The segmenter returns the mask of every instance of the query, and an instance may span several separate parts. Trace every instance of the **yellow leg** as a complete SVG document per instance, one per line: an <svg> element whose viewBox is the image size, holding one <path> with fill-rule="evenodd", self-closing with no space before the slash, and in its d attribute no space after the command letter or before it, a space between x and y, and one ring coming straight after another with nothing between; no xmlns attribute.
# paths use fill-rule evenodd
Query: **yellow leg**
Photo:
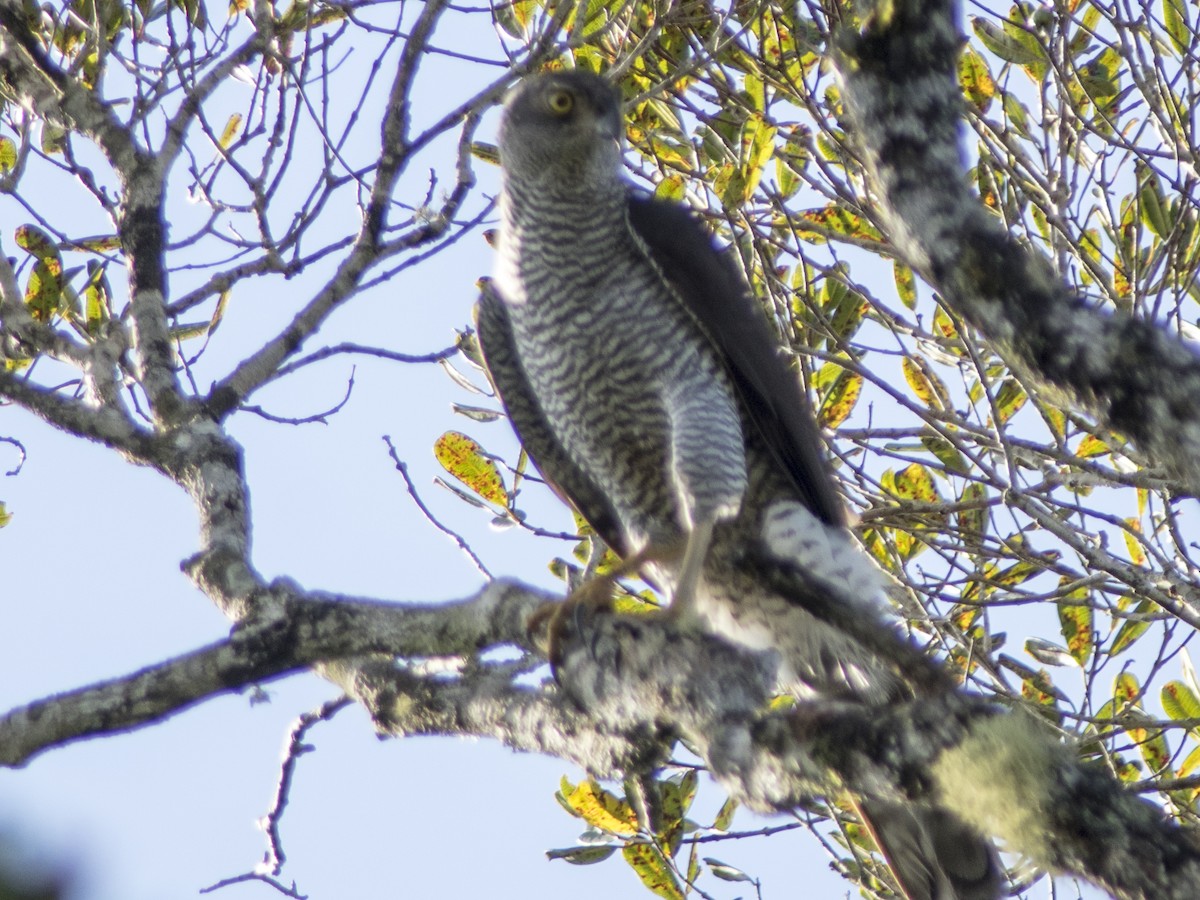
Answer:
<svg viewBox="0 0 1200 900"><path fill-rule="evenodd" d="M678 578L673 592L670 611L673 617L679 618L693 613L695 609L696 592L702 572L707 553L712 540L715 523L710 520L697 523L690 533L688 537Z"/></svg>

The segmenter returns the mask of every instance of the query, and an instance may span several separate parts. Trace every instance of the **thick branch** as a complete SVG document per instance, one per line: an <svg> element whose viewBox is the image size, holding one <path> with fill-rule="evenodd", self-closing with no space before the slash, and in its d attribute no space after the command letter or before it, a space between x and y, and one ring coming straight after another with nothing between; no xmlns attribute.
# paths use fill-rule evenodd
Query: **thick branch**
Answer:
<svg viewBox="0 0 1200 900"><path fill-rule="evenodd" d="M202 701L320 663L378 654L403 658L474 654L485 647L526 644L525 622L535 608L547 601L546 595L515 583L493 582L474 597L455 603L431 605L400 605L301 591L289 582L275 582L255 607L265 613L237 627L228 639L131 674L33 702L0 718L0 766L20 766L45 750L90 737L125 731L162 720Z"/></svg>
<svg viewBox="0 0 1200 900"><path fill-rule="evenodd" d="M963 41L954 20L954 0L900 0L878 5L861 34L842 33L836 59L847 108L853 119L889 236L899 253L964 317L1024 368L1098 417L1108 427L1128 437L1171 471L1192 494L1200 494L1200 357L1157 325L1120 313L1104 313L1089 305L1056 277L1045 260L1022 247L969 191L960 152L961 95L956 64Z"/></svg>
<svg viewBox="0 0 1200 900"><path fill-rule="evenodd" d="M590 715L595 731L610 735L624 733L632 746L649 735L681 737L697 750L715 776L744 801L759 809L789 811L808 795L844 788L863 798L937 805L1050 871L1073 873L1095 882L1119 898L1178 900L1200 896L1200 852L1185 831L1099 769L1082 766L1043 724L1019 712L1006 712L978 697L950 691L887 708L845 702L807 701L788 713L764 713L775 676L774 654L755 654L708 635L676 628L668 617L624 617L582 606L563 619L557 635L562 661L556 672L563 691Z"/></svg>

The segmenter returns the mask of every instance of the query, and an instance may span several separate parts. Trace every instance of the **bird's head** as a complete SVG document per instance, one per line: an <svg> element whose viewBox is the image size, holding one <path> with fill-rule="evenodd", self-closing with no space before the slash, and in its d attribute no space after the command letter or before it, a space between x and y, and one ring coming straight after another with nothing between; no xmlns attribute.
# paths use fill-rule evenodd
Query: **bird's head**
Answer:
<svg viewBox="0 0 1200 900"><path fill-rule="evenodd" d="M545 183L548 178L560 186L586 188L593 184L611 184L619 167L624 126L619 91L601 76L577 70L548 73L525 78L510 94L506 101L500 127L499 144L502 165L508 177L519 177L522 181Z"/></svg>

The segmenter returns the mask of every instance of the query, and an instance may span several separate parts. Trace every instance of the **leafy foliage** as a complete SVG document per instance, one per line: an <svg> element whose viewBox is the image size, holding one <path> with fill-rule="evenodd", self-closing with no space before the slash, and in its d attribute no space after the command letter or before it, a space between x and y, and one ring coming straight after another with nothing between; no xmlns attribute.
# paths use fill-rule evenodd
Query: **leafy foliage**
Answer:
<svg viewBox="0 0 1200 900"><path fill-rule="evenodd" d="M529 68L564 65L619 73L628 108L630 177L655 194L691 204L733 248L810 389L867 551L894 577L898 603L917 639L950 660L968 686L1044 716L1088 754L1190 824L1200 818L1200 689L1186 656L1193 625L1174 613L1197 581L1196 521L1169 478L1124 441L1050 395L948 310L899 257L875 212L826 56L834 28L856 24L848 2L736 3L727 14L699 0L662 4L601 0L572 4L521 0L452 12L496 20L494 61ZM163 253L167 331L177 373L191 382L227 309L305 274L313 285L291 313L315 320L473 229L490 211L469 167L495 159L473 128L498 93L474 67L479 92L456 107L440 100L431 79L417 82L434 124L407 141L403 166L446 135L459 142L440 146L427 194L390 199L378 129L329 97L368 97L382 109L377 62L355 84L328 60L331 50L378 33L419 57L432 52L407 19L402 27L366 4L317 1L276 4L73 0L54 9L24 4L25 24L47 57L148 151L173 152L194 213L179 220ZM1142 0L1138 20L1094 0L970 12L960 67L971 174L983 204L1095 307L1127 312L1194 340L1200 317L1200 192L1194 165L1200 64L1197 12L1186 0ZM75 367L64 389L142 408L146 391L123 349L134 299L122 273L134 253L133 236L121 231L123 190L110 130L27 109L0 78L0 191L21 201L22 220L7 220L0 238L22 251L4 267L20 290L19 306L4 308L3 367L37 385L63 387L62 366ZM702 873L685 818L697 785L691 777L661 782L663 816L649 834L627 801L596 784L564 785L559 797L568 811L610 839L650 892L683 897ZM447 432L430 444L467 499L512 522L528 461L507 467L483 447L486 415L462 406L474 434ZM852 814L830 805L838 866L883 891L854 846ZM71 182L90 218L46 202L44 172ZM597 862L616 853L593 846L555 853L574 863ZM601 572L614 564L584 543L574 559ZM390 217L372 241L355 244L356 234L385 210ZM111 383L95 379L90 360L116 360ZM138 65L150 49L170 66ZM1035 632L1031 640L1009 646L1007 634ZM14 337L21 308L33 324ZM263 382L293 373L279 364ZM579 567L558 560L564 579ZM716 863L717 879L738 872Z"/></svg>

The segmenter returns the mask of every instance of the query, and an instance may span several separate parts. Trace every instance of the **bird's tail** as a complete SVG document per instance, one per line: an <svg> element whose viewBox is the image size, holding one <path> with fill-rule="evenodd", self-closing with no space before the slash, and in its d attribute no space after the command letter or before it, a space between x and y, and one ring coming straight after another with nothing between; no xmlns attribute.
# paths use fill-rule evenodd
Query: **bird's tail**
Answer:
<svg viewBox="0 0 1200 900"><path fill-rule="evenodd" d="M949 814L937 810L877 801L863 801L858 806L860 814L879 847L907 900L996 900L1004 895L1002 868L994 846Z"/></svg>

